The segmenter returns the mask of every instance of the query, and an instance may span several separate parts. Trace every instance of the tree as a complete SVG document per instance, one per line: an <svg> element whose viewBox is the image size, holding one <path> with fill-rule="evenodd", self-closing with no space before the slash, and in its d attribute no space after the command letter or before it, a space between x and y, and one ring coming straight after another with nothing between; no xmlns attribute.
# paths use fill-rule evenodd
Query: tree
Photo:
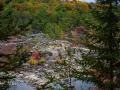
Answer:
<svg viewBox="0 0 120 90"><path fill-rule="evenodd" d="M0 40L7 40L9 36L12 36L20 34L25 34L26 30L27 32L27 27L32 23L33 19L30 15L31 14L26 14L30 12L27 11L26 13L25 10L20 9L23 8L24 8L25 5L21 4L17 4L17 5L12 3L12 2L2 7L4 9L1 9L0 18L0 33L1 31L0 35L0 37L1 35ZM4 5L4 1L2 4Z"/></svg>
<svg viewBox="0 0 120 90"><path fill-rule="evenodd" d="M23 23L23 16L21 16L21 12L18 12L20 13L14 11L12 3L12 0L2 0L4 1L0 1L0 72L3 72L3 74L1 74L0 79L0 83L1 81L0 85L1 90L5 90L8 87L7 84L8 79L10 79L13 77L9 76L8 71L13 70L17 67L21 65L22 63L26 61L26 54L27 54L23 49L22 51L23 46L22 44L20 45L12 43L8 43L10 42L8 41L11 36L16 36L24 33L22 32L25 32L26 28L31 24L32 20L33 19L30 19L27 21ZM2 84L2 80L4 85L1 85ZM3 86L6 85L5 87ZM21 21L22 19L22 23ZM25 17L24 18L25 20Z"/></svg>
<svg viewBox="0 0 120 90"><path fill-rule="evenodd" d="M46 24L47 26L48 20L48 14L47 9L48 11L48 5L44 3L42 4L40 4L36 14L35 16L37 17L34 19L33 25L32 23L32 28L35 29L36 32L41 32L39 31L46 32L44 31Z"/></svg>
<svg viewBox="0 0 120 90"><path fill-rule="evenodd" d="M119 36L120 29L119 24L120 17L117 10L120 3L120 0L97 0L97 4L96 2L97 8L93 9L92 12L94 14L92 14L97 21L97 24L93 24L94 20L88 27L88 30L85 30L86 39L85 37L86 45L90 51L87 53L83 54L83 60L77 60L77 61L81 66L81 71L74 70L74 73L76 77L80 79L88 82L92 82L98 86L99 88L103 88L109 90L113 90L118 87L120 87L120 65L119 67L120 61L120 34Z"/></svg>
<svg viewBox="0 0 120 90"><path fill-rule="evenodd" d="M62 30L60 26L54 23L47 23L47 24L45 28L45 34L46 32L47 36L52 37L54 39L62 39L62 35L60 34L62 34ZM49 34L50 35L48 35L48 34Z"/></svg>

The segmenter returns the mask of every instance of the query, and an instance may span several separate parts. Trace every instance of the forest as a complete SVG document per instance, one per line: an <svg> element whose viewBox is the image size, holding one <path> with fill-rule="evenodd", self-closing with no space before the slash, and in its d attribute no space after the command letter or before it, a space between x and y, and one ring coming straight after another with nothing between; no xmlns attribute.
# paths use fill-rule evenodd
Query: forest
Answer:
<svg viewBox="0 0 120 90"><path fill-rule="evenodd" d="M97 0L94 2L86 2L78 0L0 0L0 90L54 90L120 90L120 0Z"/></svg>

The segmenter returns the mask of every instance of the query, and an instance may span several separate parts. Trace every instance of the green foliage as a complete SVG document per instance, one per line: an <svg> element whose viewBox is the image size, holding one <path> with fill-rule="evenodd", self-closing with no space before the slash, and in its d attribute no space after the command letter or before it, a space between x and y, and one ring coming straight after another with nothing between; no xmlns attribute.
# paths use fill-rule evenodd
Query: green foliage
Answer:
<svg viewBox="0 0 120 90"><path fill-rule="evenodd" d="M28 0L12 0L15 2L19 3L23 3Z"/></svg>
<svg viewBox="0 0 120 90"><path fill-rule="evenodd" d="M115 88L120 86L119 82L120 78L119 76L120 74L120 66L118 66L118 65L120 61L120 42L119 44L120 37L118 34L120 30L119 29L120 27L118 26L119 24L119 15L116 15L118 7L113 3L116 1L120 1L118 0L98 0L98 6L97 8L92 10L91 12L94 17L92 18L87 18L85 19L84 17L87 28L86 32L85 30L86 39L85 37L86 46L90 49L89 53L87 53L83 54L83 60L79 61L78 59L78 62L82 68L82 70L80 71L74 70L75 75L76 77L88 82L92 82L97 85L101 88L112 90ZM92 17L91 15L87 17Z"/></svg>
<svg viewBox="0 0 120 90"><path fill-rule="evenodd" d="M26 30L27 30L29 25L33 22L30 21L32 21L32 17L27 14L28 13L22 12L23 11L17 8L19 7L15 7L15 4L11 2L13 1L11 0L5 0L5 2L1 3L2 5L2 7L0 7L0 41L4 41L8 42L7 41L10 36L15 36L25 34ZM3 59L1 60L3 61L0 60L0 72L6 72L10 70L14 70L15 68L19 66L23 63L26 62L26 56L27 56L26 52L22 51L21 48L22 50L22 45L20 45L20 47L17 45L13 47L17 49L13 51L15 52L13 54L11 51L11 49L14 49L9 46L10 42L5 44L3 42L3 47L6 47L5 50L1 48L0 49L4 50L1 52L6 52L4 53L0 53L0 59ZM1 74L1 79L4 75L2 76ZM7 49L8 51L8 52L6 51ZM10 52L11 52L11 53L7 53ZM6 46L7 44L8 46Z"/></svg>
<svg viewBox="0 0 120 90"><path fill-rule="evenodd" d="M35 15L36 18L35 19L32 25L32 29L36 31L34 32L41 32L41 31L46 33L46 35L50 37L55 39L56 36L57 39L63 37L60 35L56 34L57 32L61 33L59 32L65 32L66 34L70 34L71 30L73 29L81 24L81 17L84 12L84 10L76 8L75 5L77 5L73 2L74 3L59 3L55 0L56 1L52 0L54 1L51 0L49 3L41 3L39 4L40 6L36 14ZM53 26L51 25L55 25L55 27ZM53 2L55 3L50 3ZM49 34L50 32L50 36Z"/></svg>
<svg viewBox="0 0 120 90"><path fill-rule="evenodd" d="M0 40L5 40L10 36L21 34L24 34L27 29L27 28L32 22L33 18L31 16L29 11L21 10L20 8L19 10L15 9L19 6L15 6L15 5L11 3L9 4L6 6L5 6L3 11L1 12L0 17L0 33L1 31L0 35L0 37L1 35Z"/></svg>
<svg viewBox="0 0 120 90"><path fill-rule="evenodd" d="M35 15L35 19L32 25L32 28L36 30L36 32L41 32L39 31L46 32L44 31L45 29L45 25L46 25L48 21L47 17L48 19L48 12L47 14L48 6L45 4L41 4L36 14Z"/></svg>
<svg viewBox="0 0 120 90"><path fill-rule="evenodd" d="M46 33L49 33L49 36L53 38L53 39L57 39L62 38L61 36L62 30L60 26L54 23L47 23L46 27L45 28ZM51 30L52 30L52 31L51 32Z"/></svg>

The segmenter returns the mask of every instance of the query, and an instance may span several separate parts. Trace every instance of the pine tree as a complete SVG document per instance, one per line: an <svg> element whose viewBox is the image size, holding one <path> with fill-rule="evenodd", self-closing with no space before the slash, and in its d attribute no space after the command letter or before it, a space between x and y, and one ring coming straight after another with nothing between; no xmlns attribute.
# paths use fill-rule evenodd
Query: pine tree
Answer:
<svg viewBox="0 0 120 90"><path fill-rule="evenodd" d="M9 10L6 10L6 7L11 3L12 3L12 0L2 0L4 1L0 1L0 72L6 72L13 69L14 68L15 68L21 64L22 64L23 60L22 62L23 59L25 62L26 58L26 52L22 52L23 45L16 45L18 44L14 45L13 43L13 45L7 41L10 36L16 36L26 30L27 26L31 24L32 23L32 19L27 22L28 23L22 24L22 25L17 22L16 24L14 21L15 18L17 21L17 17L16 17L12 14L14 13L12 9L11 8L7 8ZM8 42L4 44L2 41ZM1 75L1 77L0 80L2 77ZM17 29L16 27L17 25ZM13 52L12 50L13 48ZM14 49L15 48L17 49Z"/></svg>
<svg viewBox="0 0 120 90"><path fill-rule="evenodd" d="M88 82L92 82L98 86L99 88L103 88L106 90L113 90L118 87L120 87L120 33L119 35L120 29L119 23L120 17L118 13L118 9L120 2L120 0L97 0L96 4L97 8L93 10L92 9L92 14L97 21L97 23L96 25L92 24L87 28L89 29L85 31L86 36L85 41L86 39L86 45L89 49L90 51L82 56L83 58L83 60L77 60L81 67L82 68L81 71L74 70L74 73L76 77L80 79Z"/></svg>

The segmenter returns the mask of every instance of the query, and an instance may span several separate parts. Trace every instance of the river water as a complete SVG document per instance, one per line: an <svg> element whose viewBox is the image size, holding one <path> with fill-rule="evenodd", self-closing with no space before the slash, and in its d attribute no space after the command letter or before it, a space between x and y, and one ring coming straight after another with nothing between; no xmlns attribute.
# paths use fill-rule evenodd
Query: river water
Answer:
<svg viewBox="0 0 120 90"><path fill-rule="evenodd" d="M70 83L74 86L74 90L88 90L93 87L96 87L91 83L82 82L81 80L77 80L74 78L72 78L72 83ZM29 84L24 80L20 80L19 78L19 83L18 83L15 85L10 86L7 90L36 90L36 88ZM56 85L54 86L55 83L53 83L49 84L53 87L54 87L55 90L59 90L57 89L60 88L62 89L63 90L61 86L60 85ZM15 84L14 81L13 84ZM17 80L17 79L16 78L16 80Z"/></svg>

